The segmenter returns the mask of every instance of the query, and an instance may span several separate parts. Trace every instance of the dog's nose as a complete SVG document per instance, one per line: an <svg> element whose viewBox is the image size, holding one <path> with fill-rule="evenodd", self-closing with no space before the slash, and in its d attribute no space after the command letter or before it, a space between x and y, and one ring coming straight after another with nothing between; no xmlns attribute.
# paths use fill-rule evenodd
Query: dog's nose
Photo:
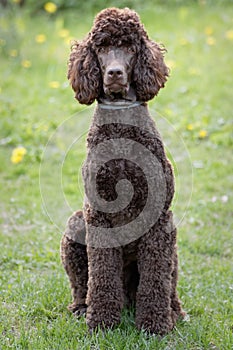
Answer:
<svg viewBox="0 0 233 350"><path fill-rule="evenodd" d="M122 77L123 75L123 71L119 68L115 67L117 68L110 68L107 72L108 77L112 79L117 79Z"/></svg>

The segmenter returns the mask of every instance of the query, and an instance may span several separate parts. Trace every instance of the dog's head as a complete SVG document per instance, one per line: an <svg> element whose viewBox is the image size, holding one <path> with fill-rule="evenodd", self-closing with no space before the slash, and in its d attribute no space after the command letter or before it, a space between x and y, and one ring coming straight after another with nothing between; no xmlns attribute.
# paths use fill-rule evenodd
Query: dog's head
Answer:
<svg viewBox="0 0 233 350"><path fill-rule="evenodd" d="M95 99L105 98L111 101L122 100L130 100L147 101L153 98L164 85L168 76L168 69L163 60L163 55L165 50L156 43L149 39L147 34L136 12L128 9L109 8L100 12L95 19L93 27L91 31L83 41L76 41L72 47L69 62L68 77L76 94L75 96L79 102L87 105L93 103Z"/></svg>

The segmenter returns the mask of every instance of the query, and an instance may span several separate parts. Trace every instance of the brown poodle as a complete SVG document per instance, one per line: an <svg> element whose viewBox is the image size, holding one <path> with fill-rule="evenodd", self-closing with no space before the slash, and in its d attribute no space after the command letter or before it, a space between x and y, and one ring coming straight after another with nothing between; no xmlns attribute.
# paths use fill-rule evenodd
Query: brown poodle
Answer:
<svg viewBox="0 0 233 350"><path fill-rule="evenodd" d="M163 335L172 330L178 318L184 316L176 290L177 282L177 262L176 229L173 222L172 213L169 209L174 193L174 181L172 167L166 156L160 134L148 112L146 102L154 97L164 85L168 76L168 70L163 59L164 49L149 38L137 14L133 10L110 8L100 12L95 19L93 28L84 40L73 44L70 57L68 75L77 100L84 104L90 104L97 100L97 106L87 138L87 158L83 168L83 178L85 190L84 210L74 213L69 220L61 244L61 255L63 264L70 280L73 302L68 308L78 316L85 313L88 326L90 330L100 327L112 327L119 323L123 306L135 305L136 311L136 326L149 332Z"/></svg>

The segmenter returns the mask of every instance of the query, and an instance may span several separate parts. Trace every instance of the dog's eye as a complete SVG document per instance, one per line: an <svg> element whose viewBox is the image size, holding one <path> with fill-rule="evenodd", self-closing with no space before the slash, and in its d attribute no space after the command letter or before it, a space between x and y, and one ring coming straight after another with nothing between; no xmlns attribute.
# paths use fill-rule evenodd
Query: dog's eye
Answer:
<svg viewBox="0 0 233 350"><path fill-rule="evenodd" d="M107 51L106 47L99 47L98 49L98 53L105 53Z"/></svg>
<svg viewBox="0 0 233 350"><path fill-rule="evenodd" d="M133 53L131 54L135 53L135 48L134 47L130 47L130 45L127 49L128 54L129 53Z"/></svg>

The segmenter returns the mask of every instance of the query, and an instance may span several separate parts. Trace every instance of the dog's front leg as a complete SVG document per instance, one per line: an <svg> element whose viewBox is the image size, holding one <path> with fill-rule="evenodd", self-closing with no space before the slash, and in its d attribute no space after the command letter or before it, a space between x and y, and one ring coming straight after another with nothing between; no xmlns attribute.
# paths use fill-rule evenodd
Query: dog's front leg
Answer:
<svg viewBox="0 0 233 350"><path fill-rule="evenodd" d="M101 328L111 328L120 322L121 311L123 307L123 290L122 271L123 267L122 258L122 248L99 248L87 247L88 258L89 262L89 267L88 275L89 273L88 287L87 304L88 306L86 318L88 327L92 331L99 326Z"/></svg>
<svg viewBox="0 0 233 350"><path fill-rule="evenodd" d="M174 255L176 239L176 230L173 224L172 213L168 212L163 214L162 214L156 225L146 234L141 239L138 251L138 267L140 278L136 301L136 324L139 329L143 329L151 333L164 335L170 331L174 326L174 320L172 316L172 305L173 301L171 299L174 295L172 283L172 273L174 270Z"/></svg>

